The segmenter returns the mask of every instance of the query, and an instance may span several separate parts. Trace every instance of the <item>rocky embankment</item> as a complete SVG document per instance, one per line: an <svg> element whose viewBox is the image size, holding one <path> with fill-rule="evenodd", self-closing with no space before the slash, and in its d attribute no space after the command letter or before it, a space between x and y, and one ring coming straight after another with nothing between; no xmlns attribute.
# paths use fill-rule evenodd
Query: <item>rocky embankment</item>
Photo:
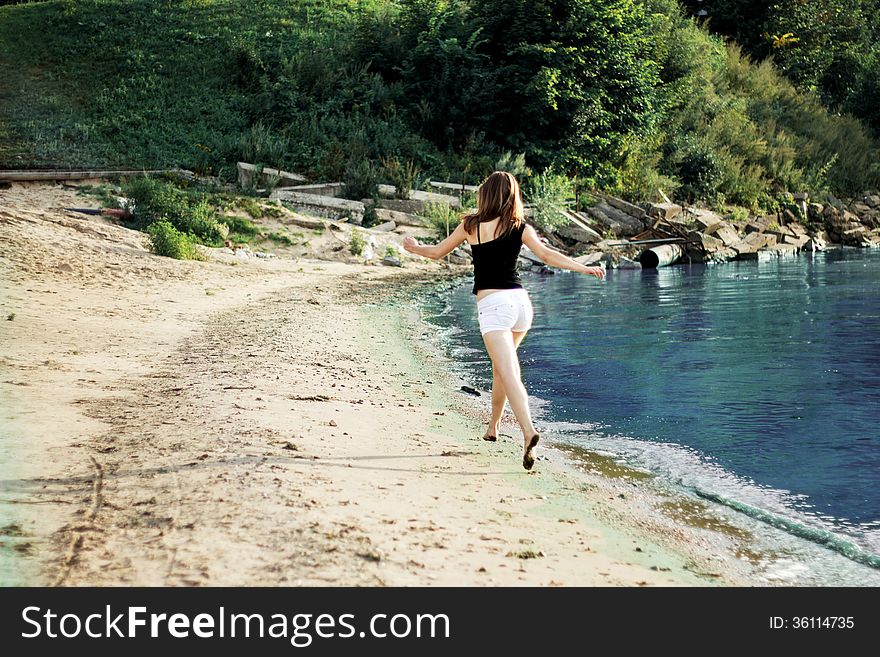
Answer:
<svg viewBox="0 0 880 657"><path fill-rule="evenodd" d="M554 246L574 255L583 264L605 263L607 267L640 267L639 257L645 250L663 244L676 244L672 261L697 262L724 262L732 260L752 260L794 255L802 251L814 252L835 245L858 247L880 246L880 192L867 192L857 199L840 200L830 195L824 203L813 202L804 194L796 195L789 207L778 213L738 219L703 208L682 206L674 203L660 203L639 206L611 196L601 195L601 201L584 212L565 212L570 222L545 235ZM522 264L527 268L540 269L543 265L531 254L524 250Z"/></svg>
<svg viewBox="0 0 880 657"><path fill-rule="evenodd" d="M565 221L552 228L540 228L543 240L586 265L601 264L615 268L655 267L678 262L704 263L737 260L758 260L821 250L831 246L871 247L880 245L880 191L867 191L855 199L839 199L829 194L819 203L804 194L791 195L783 211L761 216L723 215L709 209L667 202L638 205L607 194L595 193L597 201L583 212L557 208ZM398 189L388 184L378 185L378 198L344 199L345 185L340 182L308 182L304 176L239 162L239 188L262 193L288 210L279 227L287 223L331 235L308 253L311 257L337 259L347 257L353 233L360 233L365 244L362 252L351 251L357 260L401 266L406 259L400 244L405 235L431 238L444 228L437 216L446 218L448 232L462 208L461 193L474 193L477 187L430 180L429 190ZM525 247L520 258L521 268L547 273L551 271ZM466 242L445 259L453 265L471 265L470 247ZM222 186L218 180L200 178L190 172L175 170L176 174L199 183ZM649 248L662 252L656 257L646 257Z"/></svg>

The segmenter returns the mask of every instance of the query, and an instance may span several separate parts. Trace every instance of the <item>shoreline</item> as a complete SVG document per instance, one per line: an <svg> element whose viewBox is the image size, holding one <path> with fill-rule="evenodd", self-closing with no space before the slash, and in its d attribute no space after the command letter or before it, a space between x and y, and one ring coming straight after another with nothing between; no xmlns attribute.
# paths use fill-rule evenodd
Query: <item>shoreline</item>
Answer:
<svg viewBox="0 0 880 657"><path fill-rule="evenodd" d="M875 582L879 576L875 554L856 539L778 509L772 504L764 506L735 495L721 493L710 487L690 486L677 480L674 472L655 471L653 463L627 457L629 449L609 436L590 438L595 428L565 421L555 422L552 401L532 398L537 425L545 424L545 434L558 464L579 482L597 475L601 479L627 483L644 491L627 490L626 486L617 489L628 497L643 497L619 510L613 500L607 500L604 517L625 525L636 524L651 531L674 550L687 549L695 530L708 548L722 534L727 540L715 547L721 564L728 562L720 571L738 571L738 580L754 584L812 586L841 585L857 586ZM475 343L459 336L457 328L447 335L445 329L450 322L441 319L446 311L432 305L427 311L430 326L440 330L433 346L444 353L454 353L452 365L458 369L462 382L481 391L485 401L491 377L469 361L469 353ZM476 399L475 405L481 405L480 422L488 416L488 406ZM683 547L678 535L681 524L689 526ZM458 322L466 312L459 307L453 313ZM531 281L534 292L540 289L540 277ZM519 435L511 423L506 431ZM510 411L506 408L505 419L512 422ZM629 512L634 504L642 514ZM737 473L726 471L729 476L738 477ZM731 555L737 559L737 564L730 561Z"/></svg>
<svg viewBox="0 0 880 657"><path fill-rule="evenodd" d="M763 555L747 550L749 534L725 519L723 514L707 505L685 499L679 492L666 488L653 475L620 463L609 456L545 440L534 473L522 475L517 483L540 499L548 500L544 512L552 514L551 508L564 509L604 536L615 555L631 564L642 564L660 573L669 573L670 564L675 563L679 572L693 579L686 585L774 585L771 581L763 579L753 566ZM438 339L425 337L425 332L437 329L423 318L418 302L401 309L401 331L413 351L426 362L439 361L433 375L445 381L445 403L462 417L470 432L463 442L467 445L484 446L485 458L495 460L500 458L517 466L521 452L520 432L507 406L502 422L502 440L492 445L480 440L488 410L484 397L482 403L459 391L460 385L474 383L459 376L455 362L444 353ZM665 506L669 512L658 517L657 506ZM591 466L586 473L579 464Z"/></svg>
<svg viewBox="0 0 880 657"><path fill-rule="evenodd" d="M483 444L471 398L457 397L454 374L422 334L427 330L413 305L383 295L397 285L405 297L430 289L446 272L435 263L409 263L405 270L304 259L240 262L216 252L209 262L181 262L148 254L142 233L64 212L71 192L57 190L32 198L18 187L0 203L0 228L11 255L3 264L3 311L16 317L3 323L3 396L2 577L5 585L701 585L754 583L731 552L727 561L713 561L727 540L674 522L676 544L648 524L651 494L634 495L632 482L600 476L588 481L569 472L555 449L546 449L534 475L520 467L518 441Z"/></svg>

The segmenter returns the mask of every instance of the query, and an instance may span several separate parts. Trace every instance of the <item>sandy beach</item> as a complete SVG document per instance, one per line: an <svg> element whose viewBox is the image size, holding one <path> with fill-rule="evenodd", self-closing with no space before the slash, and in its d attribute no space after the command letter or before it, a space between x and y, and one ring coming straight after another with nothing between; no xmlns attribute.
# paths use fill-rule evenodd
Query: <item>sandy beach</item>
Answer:
<svg viewBox="0 0 880 657"><path fill-rule="evenodd" d="M15 185L0 193L0 241L2 245L0 427L0 580L14 585L390 585L703 585L755 583L744 548L748 538L706 510L679 500L609 460L594 455L592 472L573 472L561 450L545 449L533 475L520 468L520 434L509 424L498 444L483 443L482 402L459 392L460 385L419 317L417 300L434 282L469 271L419 259L398 268L304 258L242 259L216 251L204 262L178 261L149 254L145 236L102 219L64 211L64 207L94 205L62 185Z"/></svg>

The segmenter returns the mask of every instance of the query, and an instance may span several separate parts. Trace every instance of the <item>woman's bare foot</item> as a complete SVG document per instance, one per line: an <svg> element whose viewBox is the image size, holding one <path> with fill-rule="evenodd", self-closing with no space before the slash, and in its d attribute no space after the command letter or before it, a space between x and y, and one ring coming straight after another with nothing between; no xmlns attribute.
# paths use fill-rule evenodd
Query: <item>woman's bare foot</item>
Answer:
<svg viewBox="0 0 880 657"><path fill-rule="evenodd" d="M491 442L495 442L499 434L499 424L494 425L489 427L481 439Z"/></svg>
<svg viewBox="0 0 880 657"><path fill-rule="evenodd" d="M534 450L538 443L540 438L539 434L536 433L524 443L525 450L523 460L523 467L527 470L531 470L535 462Z"/></svg>

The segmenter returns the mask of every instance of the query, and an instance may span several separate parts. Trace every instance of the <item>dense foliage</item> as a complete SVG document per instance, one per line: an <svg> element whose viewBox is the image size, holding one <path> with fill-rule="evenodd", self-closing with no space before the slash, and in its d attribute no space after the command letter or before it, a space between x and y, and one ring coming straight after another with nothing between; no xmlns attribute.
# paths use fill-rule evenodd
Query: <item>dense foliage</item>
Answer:
<svg viewBox="0 0 880 657"><path fill-rule="evenodd" d="M146 231L149 237L151 250L158 255L179 259L201 259L195 244L196 240L191 236L176 229L168 220L163 219L153 223L147 227Z"/></svg>
<svg viewBox="0 0 880 657"><path fill-rule="evenodd" d="M845 111L864 119L880 136L880 41L880 0L787 0L764 2L752 0L684 0L694 14L702 9L708 13L705 19L712 30L735 40L749 56L760 60L771 56L778 68L800 88L818 92L825 104L835 110Z"/></svg>
<svg viewBox="0 0 880 657"><path fill-rule="evenodd" d="M754 64L694 23L672 0L132 0L57 0L41 3L0 7L0 166L69 166L184 167L234 180L237 159L302 172L314 179L347 182L349 194L361 198L374 194L378 181L402 187L432 178L475 183L501 163L518 168L528 195L541 200L567 186L554 176L569 176L574 191L597 186L637 199L658 198L658 189L676 197L757 207L772 207L784 191L855 192L879 184L878 143L857 119L827 112L806 81L800 92L768 63ZM859 112L868 121L877 102ZM875 83L861 97L879 93ZM783 63L792 77L797 66Z"/></svg>

